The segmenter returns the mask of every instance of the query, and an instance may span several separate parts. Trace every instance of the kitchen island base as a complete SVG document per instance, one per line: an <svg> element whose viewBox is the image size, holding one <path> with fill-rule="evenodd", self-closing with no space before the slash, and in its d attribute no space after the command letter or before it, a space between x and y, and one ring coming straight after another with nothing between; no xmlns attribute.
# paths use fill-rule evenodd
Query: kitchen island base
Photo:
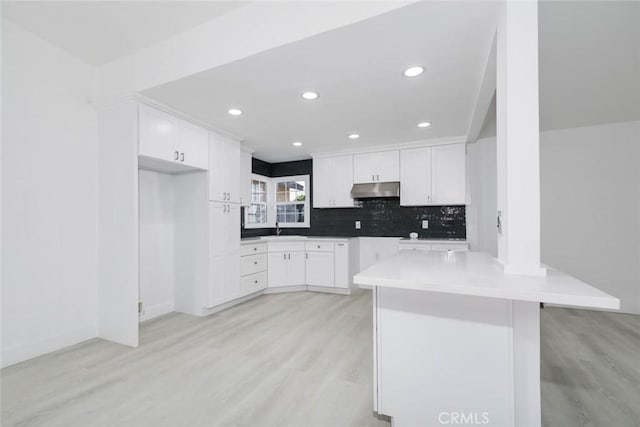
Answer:
<svg viewBox="0 0 640 427"><path fill-rule="evenodd" d="M374 408L377 413L392 417L394 426L433 426L450 424L508 426L539 426L541 422L540 407L540 323L538 302L522 301L382 287L374 287Z"/></svg>

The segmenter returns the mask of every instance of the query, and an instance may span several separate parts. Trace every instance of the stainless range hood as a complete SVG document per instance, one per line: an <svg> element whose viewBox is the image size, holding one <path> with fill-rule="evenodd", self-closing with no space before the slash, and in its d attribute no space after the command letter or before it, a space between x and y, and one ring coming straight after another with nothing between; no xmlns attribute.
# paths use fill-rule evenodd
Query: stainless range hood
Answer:
<svg viewBox="0 0 640 427"><path fill-rule="evenodd" d="M381 182L378 183L354 184L351 190L351 197L354 199L373 198L394 197L400 197L400 182Z"/></svg>

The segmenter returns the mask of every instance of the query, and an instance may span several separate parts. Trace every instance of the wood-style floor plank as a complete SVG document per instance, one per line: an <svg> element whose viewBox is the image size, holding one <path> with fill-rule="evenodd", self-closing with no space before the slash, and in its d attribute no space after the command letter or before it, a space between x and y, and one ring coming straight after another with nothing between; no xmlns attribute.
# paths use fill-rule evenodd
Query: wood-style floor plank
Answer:
<svg viewBox="0 0 640 427"><path fill-rule="evenodd" d="M371 293L366 291L352 296L299 292L263 296L209 317L199 318L182 314L172 314L141 324L140 347L133 349L96 339L3 369L1 373L2 426L137 426L388 426L389 422L375 417L372 412L372 340ZM546 307L542 312L542 383L543 425L548 426L640 426L640 316Z"/></svg>

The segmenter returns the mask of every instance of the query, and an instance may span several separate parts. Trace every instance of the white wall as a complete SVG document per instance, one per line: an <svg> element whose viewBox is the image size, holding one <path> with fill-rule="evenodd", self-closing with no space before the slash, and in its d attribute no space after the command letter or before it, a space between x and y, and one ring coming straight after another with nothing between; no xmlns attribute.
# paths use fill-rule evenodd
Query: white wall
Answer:
<svg viewBox="0 0 640 427"><path fill-rule="evenodd" d="M541 244L542 262L576 277L621 299L621 308L623 312L640 313L640 122L623 123L541 132ZM471 247L485 250L494 246L495 232L495 197L496 187L488 171L495 167L495 138L486 138L468 146L468 157L470 202L467 226L474 231L469 236ZM484 217L475 212L487 212Z"/></svg>
<svg viewBox="0 0 640 427"><path fill-rule="evenodd" d="M541 136L542 234L542 262L573 275L621 299L621 311L640 314L640 121L544 132Z"/></svg>
<svg viewBox="0 0 640 427"><path fill-rule="evenodd" d="M96 336L97 276L97 158L97 121L95 112L88 102L94 69L3 19L2 24L2 198L2 362L4 366L91 338Z"/></svg>
<svg viewBox="0 0 640 427"><path fill-rule="evenodd" d="M174 179L171 175L148 171L139 170L139 212L140 226L139 230L140 294L140 299L143 303L144 313L140 316L140 320L147 320L173 311L174 307L175 261L174 253L175 243L174 235L175 213L175 202Z"/></svg>

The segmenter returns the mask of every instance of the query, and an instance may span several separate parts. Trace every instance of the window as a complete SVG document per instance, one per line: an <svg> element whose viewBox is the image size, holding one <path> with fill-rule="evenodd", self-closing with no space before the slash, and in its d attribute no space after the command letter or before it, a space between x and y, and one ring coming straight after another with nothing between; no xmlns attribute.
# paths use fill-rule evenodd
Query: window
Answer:
<svg viewBox="0 0 640 427"><path fill-rule="evenodd" d="M275 191L275 199L276 221L280 227L309 227L309 175L277 178L272 179Z"/></svg>
<svg viewBox="0 0 640 427"><path fill-rule="evenodd" d="M279 227L310 227L309 214L310 210L309 199L309 175L271 178L253 174L251 182L251 205L245 208L245 228L260 228L275 227L277 221Z"/></svg>
<svg viewBox="0 0 640 427"><path fill-rule="evenodd" d="M269 187L269 179L259 175L253 175L251 182L251 205L245 209L245 228L261 228L269 226L268 217L268 213L269 199L268 195Z"/></svg>

